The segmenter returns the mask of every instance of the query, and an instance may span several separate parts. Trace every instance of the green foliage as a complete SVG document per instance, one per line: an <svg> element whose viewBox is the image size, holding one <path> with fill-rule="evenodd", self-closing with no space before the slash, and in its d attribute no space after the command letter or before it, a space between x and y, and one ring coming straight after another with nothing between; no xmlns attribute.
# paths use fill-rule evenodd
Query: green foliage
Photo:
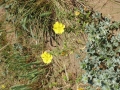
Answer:
<svg viewBox="0 0 120 90"><path fill-rule="evenodd" d="M83 75L82 80L85 83L89 83L93 85L94 86L98 86L102 88L102 90L119 90L120 88L120 31L119 26L120 28L120 23L116 22L111 22L108 18L104 17L99 13L97 12L93 12L90 17L92 19L90 24L88 21L85 27L85 31L88 37L88 41L86 45L87 53L87 55L85 59L81 62L81 67L87 72Z"/></svg>
<svg viewBox="0 0 120 90"><path fill-rule="evenodd" d="M14 79L20 80L25 79L26 81L26 85L24 86L15 86L11 87L11 90L32 90L34 89L30 89L34 87L34 83L37 82L39 83L37 84L46 83L47 83L47 80L49 77L50 76L46 77L46 75L51 75L50 74L51 70L50 67L51 69L51 64L49 65L45 65L41 60L31 53L30 54L30 49L29 52L23 53L25 51L22 49L26 47L11 46L7 46L3 52L1 53L2 61L3 62L4 62L6 66L5 65L5 70L6 68L8 72L5 72L6 76L7 75L12 73L12 76L16 78ZM42 88L44 84L42 85L37 86L35 90L39 89L37 88ZM49 74L48 73L49 71Z"/></svg>
<svg viewBox="0 0 120 90"><path fill-rule="evenodd" d="M6 66L4 67L10 72L6 74L12 73L12 76L16 78L13 78L19 80L25 79L26 80L25 85L15 86L11 87L11 90L23 90L30 87L31 90L46 89L48 88L50 78L52 71L52 67L51 69L52 64L47 65L43 64L42 59L41 61L40 55L45 49L46 40L48 42L49 40L47 39L50 39L50 43L52 46L52 40L55 40L55 34L52 29L54 23L56 19L59 20L59 16L58 18L57 15L60 10L54 8L59 6L55 5L56 3L60 3L55 0L51 1L53 0L5 0L3 4L4 7L6 11L6 21L14 25L15 31L11 32L16 36L12 36L16 38L15 42L13 42L5 48L1 54L2 61L4 62ZM0 47L2 47L6 45L7 44L6 35L1 34L5 37L1 39L1 42ZM61 11L59 15L63 17L63 16Z"/></svg>
<svg viewBox="0 0 120 90"><path fill-rule="evenodd" d="M18 86L11 87L10 90L32 90L26 86L28 85L16 85Z"/></svg>
<svg viewBox="0 0 120 90"><path fill-rule="evenodd" d="M14 25L16 29L16 33L20 33L21 32L25 34L23 35L27 34L28 36L33 38L34 39L39 39L42 35L39 33L43 33L44 36L49 34L51 36L53 34L52 30L51 26L52 28L53 20L55 15L52 14L54 14L53 5L51 2L52 1L42 0L23 0L25 1L21 0L7 0L6 2L5 0L4 6L7 12L7 15L6 20L14 24Z"/></svg>

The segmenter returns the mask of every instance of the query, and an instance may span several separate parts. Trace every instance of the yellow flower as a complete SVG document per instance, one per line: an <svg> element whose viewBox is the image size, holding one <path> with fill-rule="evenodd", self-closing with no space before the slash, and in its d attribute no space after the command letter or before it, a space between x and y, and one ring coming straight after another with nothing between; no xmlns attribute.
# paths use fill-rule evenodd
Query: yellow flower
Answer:
<svg viewBox="0 0 120 90"><path fill-rule="evenodd" d="M57 22L55 22L54 26L53 24L53 29L56 34L62 34L64 31L65 25L61 23Z"/></svg>
<svg viewBox="0 0 120 90"><path fill-rule="evenodd" d="M79 88L76 90L85 90L83 88Z"/></svg>
<svg viewBox="0 0 120 90"><path fill-rule="evenodd" d="M4 89L5 87L5 85L1 85L1 88Z"/></svg>
<svg viewBox="0 0 120 90"><path fill-rule="evenodd" d="M45 52L41 54L41 57L44 63L49 64L52 60L53 58L51 54L45 51Z"/></svg>
<svg viewBox="0 0 120 90"><path fill-rule="evenodd" d="M81 13L78 11L76 11L74 12L75 16L77 16Z"/></svg>

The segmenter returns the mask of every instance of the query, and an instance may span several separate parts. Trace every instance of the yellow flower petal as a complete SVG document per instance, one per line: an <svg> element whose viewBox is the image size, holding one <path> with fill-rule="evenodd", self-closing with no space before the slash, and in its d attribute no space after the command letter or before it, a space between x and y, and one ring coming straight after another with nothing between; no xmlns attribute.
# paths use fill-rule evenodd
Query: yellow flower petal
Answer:
<svg viewBox="0 0 120 90"><path fill-rule="evenodd" d="M74 12L75 16L77 16L81 13L78 11L76 11Z"/></svg>
<svg viewBox="0 0 120 90"><path fill-rule="evenodd" d="M84 90L84 88L79 88L76 90Z"/></svg>
<svg viewBox="0 0 120 90"><path fill-rule="evenodd" d="M41 54L41 57L44 63L48 64L52 61L53 57L51 54L45 51L45 52Z"/></svg>
<svg viewBox="0 0 120 90"><path fill-rule="evenodd" d="M56 34L62 34L64 31L65 25L64 25L61 23L57 22L53 25L53 29Z"/></svg>
<svg viewBox="0 0 120 90"><path fill-rule="evenodd" d="M5 85L1 85L1 88L4 89L5 87Z"/></svg>

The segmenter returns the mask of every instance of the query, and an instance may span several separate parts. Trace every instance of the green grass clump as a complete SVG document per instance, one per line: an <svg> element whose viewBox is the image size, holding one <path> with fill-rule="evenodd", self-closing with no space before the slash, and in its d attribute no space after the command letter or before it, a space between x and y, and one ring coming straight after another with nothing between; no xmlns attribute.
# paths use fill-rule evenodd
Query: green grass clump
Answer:
<svg viewBox="0 0 120 90"><path fill-rule="evenodd" d="M4 9L5 7L6 13L6 22L4 23L8 23L14 27L9 29L11 30L9 31L5 30L4 29L5 33L2 32L1 41L0 46L2 47L6 46L5 47L1 53L1 58L5 66L4 68L8 70L7 75L11 75L12 79L18 80L21 82L15 82L12 84L7 86L9 87L7 88L11 87L11 90L25 89L38 90L46 90L53 87L49 87L51 82L49 82L53 72L52 65L52 64L47 65L43 63L40 57L41 53L46 50L46 43L49 41L52 46L53 41L57 42L57 39L58 35L56 35L53 31L53 24L57 21L64 23L66 27L66 32L73 32L78 29L79 25L78 22L74 21L74 18L78 19L77 18L74 14L74 12L77 6L76 6L71 3L70 5L68 1L56 0L6 0L3 4ZM13 37L11 41L9 41L10 36L9 35L11 34ZM9 34L7 32L11 33Z"/></svg>

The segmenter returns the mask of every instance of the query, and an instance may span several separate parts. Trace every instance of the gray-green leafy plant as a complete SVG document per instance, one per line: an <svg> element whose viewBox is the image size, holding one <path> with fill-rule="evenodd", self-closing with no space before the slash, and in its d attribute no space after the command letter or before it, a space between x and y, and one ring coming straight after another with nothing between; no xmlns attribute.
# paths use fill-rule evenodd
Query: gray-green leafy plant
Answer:
<svg viewBox="0 0 120 90"><path fill-rule="evenodd" d="M91 18L92 18L91 22L86 23L85 30L86 33L88 37L88 41L86 45L86 50L87 54L85 59L81 62L81 67L87 72L83 75L82 80L85 83L89 83L96 87L101 87L102 90L120 90L120 23L118 22L111 22L108 18L104 17L99 13L97 12L93 12L90 17Z"/></svg>

